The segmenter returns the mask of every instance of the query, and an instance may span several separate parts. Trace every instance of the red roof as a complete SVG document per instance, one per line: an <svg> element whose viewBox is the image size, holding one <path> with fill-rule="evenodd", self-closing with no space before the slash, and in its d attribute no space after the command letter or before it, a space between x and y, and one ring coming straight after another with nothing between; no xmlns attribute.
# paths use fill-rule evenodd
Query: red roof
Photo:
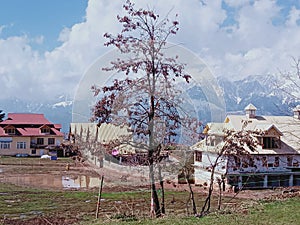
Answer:
<svg viewBox="0 0 300 225"><path fill-rule="evenodd" d="M58 130L54 128L51 128L51 132L52 130L55 134L56 135L60 136L64 136L64 134Z"/></svg>
<svg viewBox="0 0 300 225"><path fill-rule="evenodd" d="M60 124L54 124L54 128L57 129L61 129L62 127L62 125Z"/></svg>
<svg viewBox="0 0 300 225"><path fill-rule="evenodd" d="M46 119L43 114L39 114L21 113L8 113L8 118L0 123L3 124L9 124L13 125L20 124L25 124L38 125L51 124L51 122Z"/></svg>
<svg viewBox="0 0 300 225"><path fill-rule="evenodd" d="M50 134L43 134L40 132L40 128L17 128L17 129L21 134L23 136L39 136L46 135L46 136ZM56 136L63 136L65 135L61 132L53 128L51 129Z"/></svg>
<svg viewBox="0 0 300 225"><path fill-rule="evenodd" d="M63 132L58 131L61 129L61 125L57 124L53 124L45 118L43 114L18 113L8 113L8 118L0 123L0 136L4 137L5 136L12 136L9 134L5 133L5 128L14 127L21 135L22 136L40 136L49 135L64 136ZM50 128L51 130L51 134L41 133L41 128L45 127L45 126Z"/></svg>
<svg viewBox="0 0 300 225"><path fill-rule="evenodd" d="M6 135L4 130L1 126L0 129L0 136Z"/></svg>
<svg viewBox="0 0 300 225"><path fill-rule="evenodd" d="M17 128L17 129L21 134L23 136L37 136L41 134L40 131L40 129L38 128Z"/></svg>

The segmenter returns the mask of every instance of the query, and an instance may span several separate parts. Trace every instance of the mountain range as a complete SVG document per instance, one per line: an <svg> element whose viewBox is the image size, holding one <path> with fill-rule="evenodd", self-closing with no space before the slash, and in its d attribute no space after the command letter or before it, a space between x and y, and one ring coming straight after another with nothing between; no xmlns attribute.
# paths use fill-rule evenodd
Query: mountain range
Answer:
<svg viewBox="0 0 300 225"><path fill-rule="evenodd" d="M292 108L300 103L290 97L288 93L280 91L276 84L276 78L272 76L255 75L240 80L232 81L224 77L217 78L219 85L223 91L227 114L240 114L244 113L244 108L250 103L256 106L258 115L292 115ZM26 101L19 99L13 99L9 98L0 100L0 109L5 113L13 112L16 113L42 113L52 122L62 124L62 132L69 132L69 125L72 121L72 113L73 101L66 98L63 94L61 96L51 101L44 102ZM197 98L194 91L192 98Z"/></svg>
<svg viewBox="0 0 300 225"><path fill-rule="evenodd" d="M226 112L230 114L239 114L244 113L244 108L250 103L256 106L258 115L273 115L277 116L282 115L292 115L294 107L299 104L299 102L281 89L278 84L283 82L278 82L278 78L274 76L253 75L243 79L235 81L231 81L227 78L221 77L218 80L219 85L223 91L226 108Z"/></svg>

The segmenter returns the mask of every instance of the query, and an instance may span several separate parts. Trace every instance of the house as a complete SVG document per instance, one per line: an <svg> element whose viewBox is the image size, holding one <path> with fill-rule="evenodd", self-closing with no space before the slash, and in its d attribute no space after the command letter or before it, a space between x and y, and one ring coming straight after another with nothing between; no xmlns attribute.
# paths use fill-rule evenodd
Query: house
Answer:
<svg viewBox="0 0 300 225"><path fill-rule="evenodd" d="M201 141L192 147L194 151L195 183L200 184L209 180L211 167L212 163L216 158L220 149L224 146L225 130L240 131L244 130L256 133L255 137L257 144L254 151L249 151L249 154L238 157L235 155L226 155L221 158L215 172L216 176L221 176L226 177L227 184L239 188L265 188L295 186L300 186L300 105L293 110L294 116L260 116L256 115L257 108L250 103L245 109L245 115L228 115L225 119L224 123L208 123L204 130L205 138Z"/></svg>
<svg viewBox="0 0 300 225"><path fill-rule="evenodd" d="M119 141L125 139L128 141L132 140L132 134L129 132L127 127L116 126L112 124L102 124L98 127L97 123L71 123L69 130L69 138L72 144L76 143L80 145L80 150L83 156L89 160L92 163L100 167L103 167L104 154L107 159L108 155L104 150L105 146L109 146L112 142ZM134 148L128 145L123 144L117 147L120 154L130 154L135 152Z"/></svg>
<svg viewBox="0 0 300 225"><path fill-rule="evenodd" d="M0 122L0 155L7 155L11 156L16 155L21 155L38 156L49 153L62 143L64 135L61 131L60 133L61 125L59 124L54 124L49 121L45 118L43 114L17 113L8 113L6 120Z"/></svg>

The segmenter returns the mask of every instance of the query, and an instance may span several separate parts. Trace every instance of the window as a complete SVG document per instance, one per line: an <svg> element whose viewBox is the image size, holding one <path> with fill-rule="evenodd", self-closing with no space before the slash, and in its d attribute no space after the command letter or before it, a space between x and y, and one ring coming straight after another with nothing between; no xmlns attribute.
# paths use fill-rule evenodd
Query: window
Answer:
<svg viewBox="0 0 300 225"><path fill-rule="evenodd" d="M287 156L287 166L292 166L293 158L293 156Z"/></svg>
<svg viewBox="0 0 300 225"><path fill-rule="evenodd" d="M55 138L48 138L48 145L54 145L55 143Z"/></svg>
<svg viewBox="0 0 300 225"><path fill-rule="evenodd" d="M32 149L31 152L31 154L36 154L36 150L34 149Z"/></svg>
<svg viewBox="0 0 300 225"><path fill-rule="evenodd" d="M17 149L26 149L26 142L17 142Z"/></svg>
<svg viewBox="0 0 300 225"><path fill-rule="evenodd" d="M280 148L280 139L279 139L276 137L263 137L263 148L266 149Z"/></svg>
<svg viewBox="0 0 300 225"><path fill-rule="evenodd" d="M275 157L274 165L272 166L276 167L279 167L279 157Z"/></svg>
<svg viewBox="0 0 300 225"><path fill-rule="evenodd" d="M39 145L43 145L44 143L44 139L42 138L37 138L37 144Z"/></svg>
<svg viewBox="0 0 300 225"><path fill-rule="evenodd" d="M195 151L195 161L200 162L202 162L202 152L200 151Z"/></svg>
<svg viewBox="0 0 300 225"><path fill-rule="evenodd" d="M244 168L248 168L248 163L245 158L244 160L243 158L242 163L242 167Z"/></svg>
<svg viewBox="0 0 300 225"><path fill-rule="evenodd" d="M249 167L255 167L254 159L251 157L249 159Z"/></svg>
<svg viewBox="0 0 300 225"><path fill-rule="evenodd" d="M15 128L7 128L6 130L5 128L5 133L8 134L15 134Z"/></svg>
<svg viewBox="0 0 300 225"><path fill-rule="evenodd" d="M267 157L266 159L265 155L262 159L262 166L264 167L268 167Z"/></svg>
<svg viewBox="0 0 300 225"><path fill-rule="evenodd" d="M241 161L239 157L235 156L234 157L235 164L237 168L240 168L241 164Z"/></svg>
<svg viewBox="0 0 300 225"><path fill-rule="evenodd" d="M41 133L44 133L49 134L50 133L50 129L47 127L43 127L45 128L41 128Z"/></svg>
<svg viewBox="0 0 300 225"><path fill-rule="evenodd" d="M10 142L0 142L0 149L10 149Z"/></svg>

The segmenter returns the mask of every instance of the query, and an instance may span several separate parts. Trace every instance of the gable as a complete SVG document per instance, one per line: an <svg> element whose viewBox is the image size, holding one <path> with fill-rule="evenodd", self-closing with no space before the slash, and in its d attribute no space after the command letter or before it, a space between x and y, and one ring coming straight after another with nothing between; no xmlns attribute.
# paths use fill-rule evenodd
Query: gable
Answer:
<svg viewBox="0 0 300 225"><path fill-rule="evenodd" d="M265 134L269 136L282 136L282 133L277 129L275 128L277 127L271 127L268 131L267 130Z"/></svg>
<svg viewBox="0 0 300 225"><path fill-rule="evenodd" d="M230 121L229 117L226 117L224 123L229 123Z"/></svg>
<svg viewBox="0 0 300 225"><path fill-rule="evenodd" d="M4 130L6 134L15 134L16 132L16 128L14 126L10 125L6 126L2 129Z"/></svg>
<svg viewBox="0 0 300 225"><path fill-rule="evenodd" d="M50 133L50 129L52 128L48 127L50 126L44 125L39 128L41 133L46 133L44 134Z"/></svg>
<svg viewBox="0 0 300 225"><path fill-rule="evenodd" d="M259 124L257 125L256 125L255 129L261 131L263 131L265 134L265 136L274 136L278 137L279 136L283 136L283 133L273 124Z"/></svg>

